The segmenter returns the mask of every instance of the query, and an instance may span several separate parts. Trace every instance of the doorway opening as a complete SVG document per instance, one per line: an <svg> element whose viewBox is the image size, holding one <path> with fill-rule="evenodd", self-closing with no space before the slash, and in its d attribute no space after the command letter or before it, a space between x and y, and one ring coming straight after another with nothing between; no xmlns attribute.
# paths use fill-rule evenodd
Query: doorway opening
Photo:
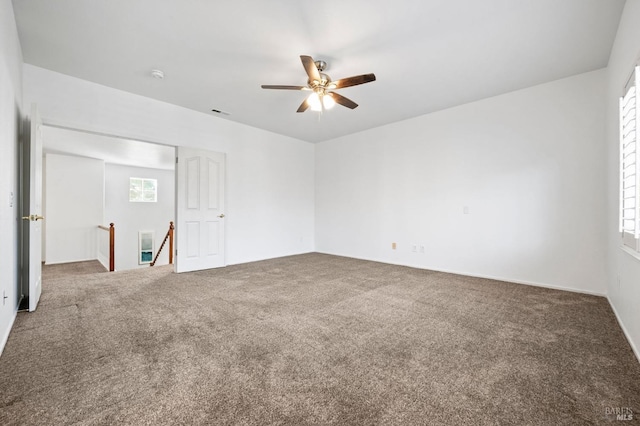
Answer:
<svg viewBox="0 0 640 426"><path fill-rule="evenodd" d="M164 246L165 236L175 233L176 247L182 244L182 250L175 249L173 270L178 273L226 266L225 213L226 154L186 147L173 146L57 126L40 124L38 128L42 147L39 167L24 166L27 171L40 173L42 186L42 210L47 220L38 222L42 230L34 244L23 241L24 250L37 251L39 276L42 264L56 265L95 261L112 270L126 270L170 263L169 249L158 253ZM115 232L114 251L108 247ZM26 260L29 267L36 264L31 257ZM31 304L34 299L26 292L25 299ZM109 238L105 238L104 230L109 230ZM116 268L109 267L113 261Z"/></svg>
<svg viewBox="0 0 640 426"><path fill-rule="evenodd" d="M149 267L148 256L154 257L171 223L175 221L175 147L64 128L44 125L43 130L43 203L44 211L42 260L45 265L54 265L97 260L109 270L109 232L104 232L114 223L114 259L115 271ZM166 247L156 261L157 266L167 264L170 258ZM143 250L140 246L141 233L147 236ZM157 245L148 247L148 241L157 241Z"/></svg>

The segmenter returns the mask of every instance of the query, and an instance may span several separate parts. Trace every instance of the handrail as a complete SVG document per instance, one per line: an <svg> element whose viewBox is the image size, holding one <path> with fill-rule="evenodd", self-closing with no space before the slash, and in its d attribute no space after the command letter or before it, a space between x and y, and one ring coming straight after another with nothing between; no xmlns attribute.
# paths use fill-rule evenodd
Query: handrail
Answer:
<svg viewBox="0 0 640 426"><path fill-rule="evenodd" d="M150 266L154 266L168 238L169 240L169 264L173 264L174 242L174 223L172 220L170 223L169 229L160 247L153 260L150 264Z"/></svg>
<svg viewBox="0 0 640 426"><path fill-rule="evenodd" d="M115 270L115 230L114 223L110 223L109 227L98 225L98 228L109 232L109 271L112 272Z"/></svg>

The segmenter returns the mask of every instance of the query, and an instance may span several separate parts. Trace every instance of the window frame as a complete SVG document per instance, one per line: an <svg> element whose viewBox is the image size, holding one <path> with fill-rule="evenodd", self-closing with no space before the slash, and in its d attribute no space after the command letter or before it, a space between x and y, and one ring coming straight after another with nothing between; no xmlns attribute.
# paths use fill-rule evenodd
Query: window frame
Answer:
<svg viewBox="0 0 640 426"><path fill-rule="evenodd" d="M158 198L158 184L157 179L151 178L129 177L129 202L155 203L157 202ZM153 190L153 199L145 199L145 181L154 181ZM132 184L134 180L140 180L140 199L132 199Z"/></svg>
<svg viewBox="0 0 640 426"><path fill-rule="evenodd" d="M621 248L635 256L640 256L640 140L639 136L640 127L638 126L640 117L639 111L640 103L640 65L636 64L623 89L619 104L619 153L620 157L619 170L619 231L621 235ZM633 97L634 107L628 110L629 96ZM624 216L630 209L633 213L633 217ZM626 135L633 133L631 140L625 140ZM630 180L634 185L628 185ZM632 204L631 208L626 204ZM631 167L631 173L628 172Z"/></svg>

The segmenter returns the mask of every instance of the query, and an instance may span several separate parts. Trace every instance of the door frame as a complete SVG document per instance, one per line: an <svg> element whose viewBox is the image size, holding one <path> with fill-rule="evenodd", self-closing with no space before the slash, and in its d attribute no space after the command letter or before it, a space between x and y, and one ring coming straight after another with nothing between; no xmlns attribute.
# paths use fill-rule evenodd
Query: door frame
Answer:
<svg viewBox="0 0 640 426"><path fill-rule="evenodd" d="M42 116L42 125L50 127L102 136L123 139L152 144L175 148L174 149L175 156L177 164L178 149L178 145L167 142L162 142L121 133L100 131L92 130L88 128L80 126L71 126L65 123L59 123L54 120L49 120ZM178 178L177 167L174 167L174 215L176 214L177 204ZM225 229L225 237L223 242L225 255L225 261L223 266L227 266L227 250L228 244L226 220L222 222ZM228 186L225 172L225 181L224 185L225 197L225 205L226 203ZM176 257L175 252L177 249L177 243L174 248L174 257L173 272L176 273ZM179 230L174 216L174 222L176 237ZM185 145L184 148L204 149L202 148ZM225 151L213 151L225 154L225 159L228 153ZM19 192L22 193L22 187Z"/></svg>
<svg viewBox="0 0 640 426"><path fill-rule="evenodd" d="M19 155L19 204L20 208L19 229L19 260L18 279L19 283L18 310L22 311L26 310L30 312L35 311L42 291L42 276L43 218L43 157L41 131L42 121L36 103L31 103L31 115L23 123L23 131L20 138ZM33 249L32 242L34 230L39 233L39 242L37 251ZM38 293L34 299L33 295L34 291ZM39 182L35 180L39 177Z"/></svg>

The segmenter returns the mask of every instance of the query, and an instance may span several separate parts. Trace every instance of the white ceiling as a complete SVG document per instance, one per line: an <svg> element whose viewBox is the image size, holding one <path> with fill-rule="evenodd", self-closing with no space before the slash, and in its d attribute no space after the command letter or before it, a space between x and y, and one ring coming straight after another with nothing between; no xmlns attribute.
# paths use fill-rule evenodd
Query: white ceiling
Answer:
<svg viewBox="0 0 640 426"><path fill-rule="evenodd" d="M125 139L49 126L43 126L44 153L70 155L102 160L106 163L157 169L174 170L175 166L175 148L163 145Z"/></svg>
<svg viewBox="0 0 640 426"><path fill-rule="evenodd" d="M318 142L522 88L605 67L625 0L326 0L321 2L304 0L249 0L227 1L191 0L12 0L25 62L31 64L210 114L213 108L232 113L228 116L215 116L312 142ZM321 115L310 111L300 114L295 112L307 92L262 90L260 84L305 85L307 80L299 58L302 53L328 62L327 73L334 79L374 72L378 81L339 91L361 105L355 111L339 106ZM165 71L165 80L150 78L152 68Z"/></svg>

